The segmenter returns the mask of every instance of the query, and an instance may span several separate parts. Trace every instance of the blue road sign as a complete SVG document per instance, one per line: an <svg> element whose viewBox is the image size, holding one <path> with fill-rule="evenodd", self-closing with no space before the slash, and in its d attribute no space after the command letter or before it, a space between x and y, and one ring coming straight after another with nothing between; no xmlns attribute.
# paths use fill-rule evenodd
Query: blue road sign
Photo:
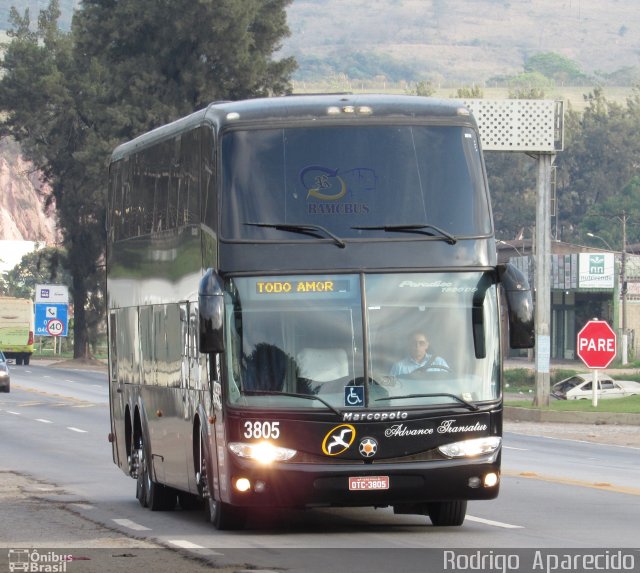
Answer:
<svg viewBox="0 0 640 573"><path fill-rule="evenodd" d="M67 336L68 326L68 305L60 303L35 303L35 334L38 336L52 336L48 328L49 322L53 320L60 321L63 325L63 329L59 336Z"/></svg>

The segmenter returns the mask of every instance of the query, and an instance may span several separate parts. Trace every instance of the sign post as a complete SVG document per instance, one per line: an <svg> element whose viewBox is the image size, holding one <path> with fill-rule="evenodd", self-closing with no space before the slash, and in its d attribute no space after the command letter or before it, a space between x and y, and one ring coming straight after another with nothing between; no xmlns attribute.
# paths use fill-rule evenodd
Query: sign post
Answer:
<svg viewBox="0 0 640 573"><path fill-rule="evenodd" d="M606 321L594 319L588 322L579 332L577 336L577 354L588 368L592 369L593 378L592 385L592 405L597 407L598 397L597 391L598 379L597 369L604 369L612 362L616 355L616 334Z"/></svg>
<svg viewBox="0 0 640 573"><path fill-rule="evenodd" d="M54 347L54 354L56 354L56 347L59 346L60 337L66 337L68 328L68 301L69 295L67 286L54 284L48 285L41 285L36 285L35 304L35 335L53 337Z"/></svg>

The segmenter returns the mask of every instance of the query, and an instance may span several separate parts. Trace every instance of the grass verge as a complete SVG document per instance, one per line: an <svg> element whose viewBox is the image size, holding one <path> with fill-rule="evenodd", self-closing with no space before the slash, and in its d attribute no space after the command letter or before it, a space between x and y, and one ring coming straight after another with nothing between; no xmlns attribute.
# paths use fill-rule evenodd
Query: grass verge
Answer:
<svg viewBox="0 0 640 573"><path fill-rule="evenodd" d="M505 406L510 407L534 408L544 410L553 411L600 412L623 413L640 413L640 396L630 396L630 397L611 399L599 399L597 407L593 407L591 400L559 400L551 399L549 406L540 408L534 407L531 400L512 400L505 402Z"/></svg>

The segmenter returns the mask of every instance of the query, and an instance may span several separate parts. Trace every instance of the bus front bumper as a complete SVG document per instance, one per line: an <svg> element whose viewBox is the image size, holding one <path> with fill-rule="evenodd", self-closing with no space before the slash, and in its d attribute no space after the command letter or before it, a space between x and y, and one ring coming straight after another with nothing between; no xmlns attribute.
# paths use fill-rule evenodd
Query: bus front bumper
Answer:
<svg viewBox="0 0 640 573"><path fill-rule="evenodd" d="M234 460L226 477L221 500L236 506L255 507L349 507L380 506L425 503L433 501L494 499L498 494L500 482L500 455L495 455L475 459L431 461L415 463L373 464L303 464L283 463L270 466L260 466L242 461Z"/></svg>

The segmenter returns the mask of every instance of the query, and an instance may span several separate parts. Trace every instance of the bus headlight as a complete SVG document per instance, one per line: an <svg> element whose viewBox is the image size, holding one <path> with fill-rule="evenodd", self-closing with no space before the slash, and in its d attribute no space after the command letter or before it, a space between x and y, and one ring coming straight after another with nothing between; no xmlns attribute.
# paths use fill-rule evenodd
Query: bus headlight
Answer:
<svg viewBox="0 0 640 573"><path fill-rule="evenodd" d="M447 457L453 458L472 457L495 452L501 446L501 438L496 436L485 437L461 441L439 446L438 450Z"/></svg>
<svg viewBox="0 0 640 573"><path fill-rule="evenodd" d="M231 442L228 447L233 453L239 457L254 460L262 464L269 464L275 462L281 462L290 460L297 452L291 449L277 446L269 442L249 443L235 442Z"/></svg>

